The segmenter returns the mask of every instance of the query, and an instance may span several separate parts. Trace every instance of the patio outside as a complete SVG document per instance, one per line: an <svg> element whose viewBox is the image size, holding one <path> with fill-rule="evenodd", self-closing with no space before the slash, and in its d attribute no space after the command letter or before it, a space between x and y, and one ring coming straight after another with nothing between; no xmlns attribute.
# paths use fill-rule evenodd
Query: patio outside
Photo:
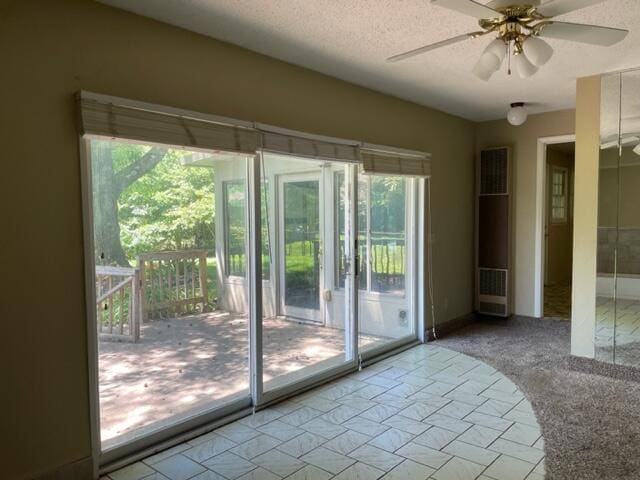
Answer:
<svg viewBox="0 0 640 480"><path fill-rule="evenodd" d="M143 434L150 429L155 429L223 403L249 394L248 339L248 324L246 316L218 311L207 313L153 321L141 327L140 339L137 343L105 341L99 343L101 438L105 447ZM302 374L311 375L323 369L327 360L344 358L344 330L274 318L263 320L264 382L274 379L290 380ZM385 339L361 335L359 344L370 346Z"/></svg>

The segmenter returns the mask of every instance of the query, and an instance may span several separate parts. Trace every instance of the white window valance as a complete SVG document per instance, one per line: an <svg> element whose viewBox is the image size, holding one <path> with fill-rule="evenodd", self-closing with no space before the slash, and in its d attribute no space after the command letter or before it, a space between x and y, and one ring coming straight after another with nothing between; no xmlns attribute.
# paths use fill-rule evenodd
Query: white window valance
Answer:
<svg viewBox="0 0 640 480"><path fill-rule="evenodd" d="M261 132L262 143L261 147L263 151L280 154L294 155L299 157L325 159L328 160L338 160L346 162L360 162L359 153L359 142L342 141L325 137L313 135L301 135L297 132L259 124L256 126Z"/></svg>
<svg viewBox="0 0 640 480"><path fill-rule="evenodd" d="M364 173L426 177L431 175L430 155L426 153L304 133L256 123L203 114L87 92L80 92L77 97L80 134L163 144L199 150L208 150L252 155L261 150L267 152L317 159L336 160L361 164Z"/></svg>
<svg viewBox="0 0 640 480"><path fill-rule="evenodd" d="M431 159L429 154L420 152L365 144L360 151L363 172L366 174L374 174L397 175L417 177L431 177Z"/></svg>
<svg viewBox="0 0 640 480"><path fill-rule="evenodd" d="M258 147L259 133L254 129L241 126L194 118L184 114L183 115L154 111L140 107L115 103L80 95L78 99L81 133L85 135L93 135L159 143L174 146L228 152L236 152L254 154Z"/></svg>

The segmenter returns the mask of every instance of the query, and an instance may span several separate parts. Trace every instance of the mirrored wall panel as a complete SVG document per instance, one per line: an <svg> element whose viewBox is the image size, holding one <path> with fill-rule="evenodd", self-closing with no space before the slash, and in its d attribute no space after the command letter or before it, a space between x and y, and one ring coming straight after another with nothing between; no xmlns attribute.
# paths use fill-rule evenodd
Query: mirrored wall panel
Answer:
<svg viewBox="0 0 640 480"><path fill-rule="evenodd" d="M640 110L640 71L632 71L603 77L601 99L601 147L599 177L596 328L596 359L624 365L640 366L640 207Z"/></svg>

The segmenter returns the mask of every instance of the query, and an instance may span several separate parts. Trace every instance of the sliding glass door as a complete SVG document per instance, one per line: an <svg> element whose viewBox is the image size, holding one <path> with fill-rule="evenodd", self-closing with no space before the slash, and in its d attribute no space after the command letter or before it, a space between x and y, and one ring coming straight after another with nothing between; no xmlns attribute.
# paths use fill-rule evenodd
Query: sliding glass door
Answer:
<svg viewBox="0 0 640 480"><path fill-rule="evenodd" d="M416 204L418 184L417 179L395 176L360 175L358 179L358 243L359 247L358 282L358 341L360 353L372 351L415 338L417 334L417 311L416 307L417 291L416 264L418 258L415 239L406 232L417 231L418 225ZM342 253L336 249L336 285L341 289L346 278L344 269L340 260ZM342 219L346 208L339 194L335 200L336 216ZM344 174L336 171L335 180L340 190L344 181Z"/></svg>
<svg viewBox="0 0 640 480"><path fill-rule="evenodd" d="M156 144L91 137L86 143L91 175L92 242L93 246L100 422L100 436L103 452L134 442L237 401L249 404L247 242L247 162L246 157L189 151Z"/></svg>
<svg viewBox="0 0 640 480"><path fill-rule="evenodd" d="M343 233L353 231L352 221L346 216L336 217L331 201L337 193L343 203L351 204L347 191L340 187L333 179L336 171L349 175L354 168L346 164L265 153L262 157L260 199L267 204L262 222L269 234L268 243L277 247L271 250L270 268L272 284L262 283L263 306L276 305L275 311L263 308L262 323L262 360L264 393L269 393L309 382L335 369L356 364L352 345L354 336L354 316L350 309L352 304L344 301L344 294L334 299L334 278L331 274L335 267L334 249L338 238L341 245L342 263L354 262L349 253L349 236ZM264 187L273 184L274 190Z"/></svg>
<svg viewBox="0 0 640 480"><path fill-rule="evenodd" d="M219 149L177 147L164 143L87 134L84 139L86 183L88 278L90 335L96 342L95 365L101 462L109 462L179 436L200 426L252 407L259 408L275 400L356 369L360 361L416 339L421 226L418 217L419 180L408 177L364 174L356 154L351 158L337 146L309 157L264 152L236 143L242 132L233 131L233 141ZM218 135L221 127L202 124ZM180 133L183 119L175 122ZM127 115L143 114L132 109Z"/></svg>

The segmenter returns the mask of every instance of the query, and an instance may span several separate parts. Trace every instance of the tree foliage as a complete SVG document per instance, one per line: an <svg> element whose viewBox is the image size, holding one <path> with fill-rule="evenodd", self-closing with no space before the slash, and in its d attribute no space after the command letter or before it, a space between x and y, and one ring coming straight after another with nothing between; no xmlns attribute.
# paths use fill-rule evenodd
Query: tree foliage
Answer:
<svg viewBox="0 0 640 480"><path fill-rule="evenodd" d="M97 179L94 173L94 210L105 210L105 204L109 203L109 195L116 196L116 211L120 246L129 264L134 263L136 255L144 252L190 248L203 248L214 250L214 217L213 172L210 168L186 166L180 163L188 152L129 143L98 141L108 144L108 156L103 153L101 157L94 155L93 161L111 162L110 168L98 169L102 174ZM103 254L107 263L124 263L108 251L119 248L99 238L106 228L114 228L108 220L110 212L105 215L96 215L94 221L97 255ZM108 192L99 199L102 204L96 204L96 191ZM145 159L150 159L150 153L155 153L152 163L145 164Z"/></svg>

